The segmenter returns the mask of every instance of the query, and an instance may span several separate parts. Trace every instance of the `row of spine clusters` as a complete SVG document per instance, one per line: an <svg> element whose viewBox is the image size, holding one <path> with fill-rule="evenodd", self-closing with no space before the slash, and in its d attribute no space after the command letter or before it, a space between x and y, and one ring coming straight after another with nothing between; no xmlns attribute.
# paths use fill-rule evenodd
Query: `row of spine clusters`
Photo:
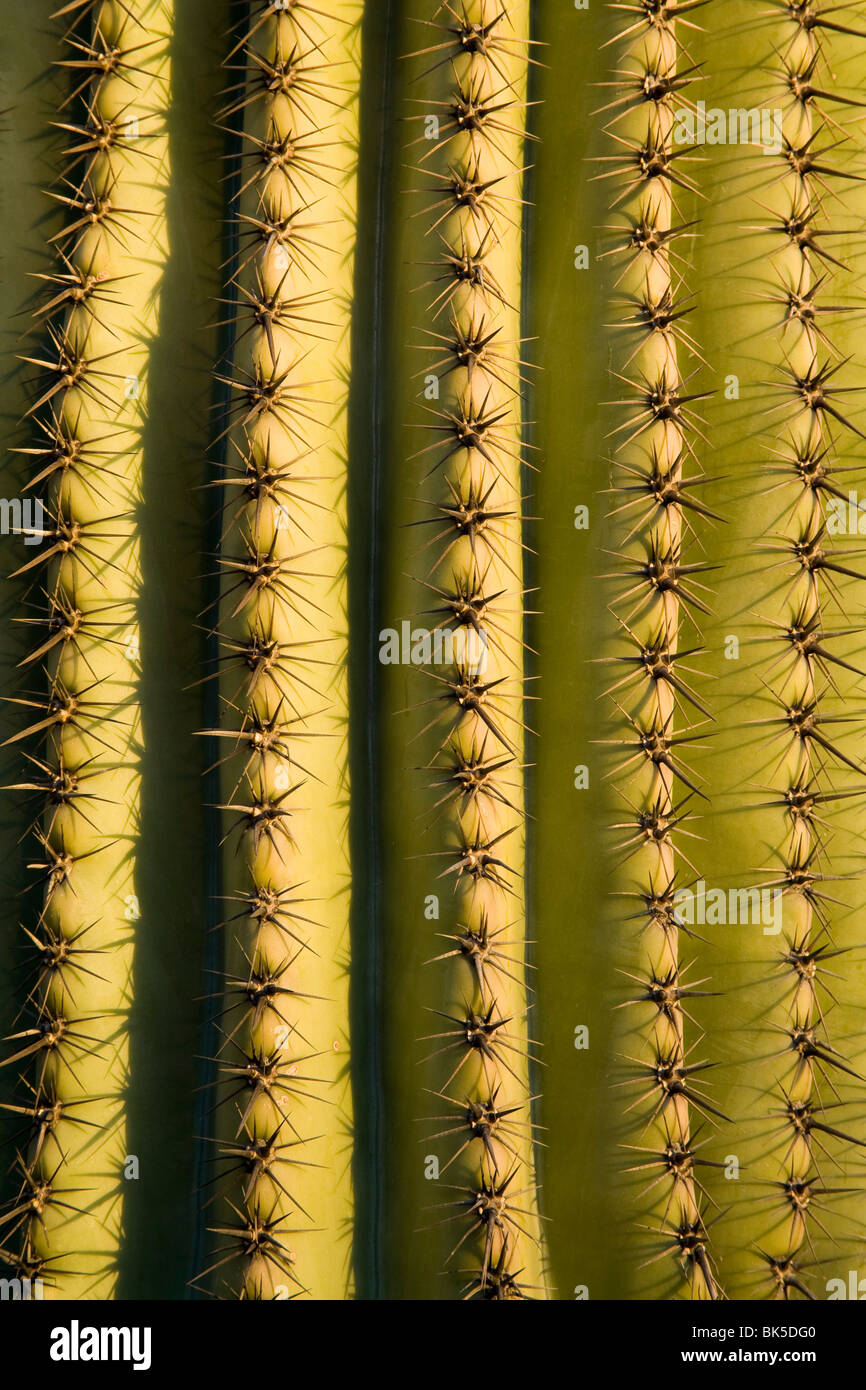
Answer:
<svg viewBox="0 0 866 1390"><path fill-rule="evenodd" d="M114 1284L125 1154L124 1097L128 1053L124 1022L129 1004L133 939L140 912L134 877L136 835L139 647L136 611L139 560L134 519L140 484L139 424L145 392L146 345L159 278L165 53L158 5L106 2L69 4L58 14L69 27L60 64L69 85L55 124L65 147L52 196L63 223L49 241L54 264L39 277L43 292L33 314L32 347L21 355L28 378L30 439L17 451L30 467L24 492L44 505L32 556L15 573L28 581L26 623L35 638L22 664L30 689L15 700L27 723L11 740L26 749L27 771L15 788L33 796L31 869L38 880L39 906L24 926L29 959L26 997L2 1067L19 1082L19 1097L3 1103L24 1125L16 1148L21 1192L2 1216L2 1257L18 1276L61 1285L68 1296L106 1296Z"/></svg>
<svg viewBox="0 0 866 1390"><path fill-rule="evenodd" d="M648 1265L672 1257L693 1298L717 1297L693 1133L694 1111L710 1119L714 1111L699 1080L702 1064L685 1037L690 998L699 992L681 957L683 929L676 910L676 892L693 877L688 820L703 792L689 766L688 747L710 715L695 687L701 616L707 612L699 527L709 517L699 489L706 480L698 458L704 440L694 379L703 362L686 322L695 302L685 286L693 224L682 204L696 195L687 150L677 148L674 137L675 110L692 106L690 89L697 78L686 49L691 5L644 0L631 8L614 43L617 60L601 111L612 153L602 156L599 177L613 190L605 263L612 267L608 305L612 318L616 418L610 430L612 503L607 524L615 566L608 577L618 632L617 649L605 658L615 675L608 687L610 776L618 791L623 815L615 821L616 850L625 874L626 932L639 923L638 940L623 943L630 986L625 1006L633 1024L628 1034L623 1085L632 1093L621 1135L638 1191L636 1219L649 1235Z"/></svg>
<svg viewBox="0 0 866 1390"><path fill-rule="evenodd" d="M839 1002L846 1018L849 949L843 904L829 885L850 876L834 840L833 819L861 793L863 769L858 744L856 629L849 620L863 580L847 532L848 490L859 470L850 453L862 434L851 418L861 386L853 384L833 333L857 311L850 267L837 255L832 239L844 233L844 200L838 194L862 178L852 160L851 118L859 126L859 101L834 84L828 40L856 45L865 38L839 16L790 0L781 9L783 43L766 56L783 119L781 149L771 157L778 167L761 229L770 244L764 295L779 310L770 337L775 378L763 386L772 434L767 440L763 487L780 502L766 546L775 585L762 602L762 676L771 712L760 724L773 735L772 762L753 767L754 783L771 786L775 838L763 874L785 903L783 944L768 965L783 985L776 1005L763 1021L761 1053L773 1054L757 1124L765 1136L770 1125L774 1136L758 1167L766 1194L756 1273L747 1292L784 1298L813 1296L817 1241L832 1233L837 1254L852 1248L858 1238L844 1207L860 1188L829 1181L828 1170L842 1175L863 1141L850 1132L864 1096L851 1047L859 1028L835 1037L830 1015ZM841 501L846 523L835 527L831 509ZM770 158L758 155L765 172Z"/></svg>
<svg viewBox="0 0 866 1390"><path fill-rule="evenodd" d="M231 80L219 121L229 142L231 275L222 316L230 340L216 378L225 403L216 443L223 453L219 598L212 628L220 708L218 726L209 730L221 776L224 965L217 973L214 1174L204 1190L214 1249L197 1281L218 1295L251 1299L344 1296L351 1279L339 1242L348 1247L350 1132L346 1093L348 864L346 847L345 712L346 613L344 591L347 343L352 264L356 6L339 4L333 17L301 2L253 4L225 62Z"/></svg>
<svg viewBox="0 0 866 1390"><path fill-rule="evenodd" d="M528 6L466 1L418 18L424 41L410 57L412 223L423 231L423 276L415 288L422 308L414 343L421 406L411 424L421 447L405 459L413 495L424 504L411 523L420 540L410 558L420 619L432 645L418 673L412 732L406 742L431 793L419 820L423 859L435 868L427 891L446 896L429 952L430 1031L422 1043L428 1140L441 1156L433 1222L445 1233L441 1254L454 1290L467 1299L500 1300L541 1296L543 1287L532 1153L523 880L524 612L522 510L524 453L521 396L526 377L520 338L521 238L527 72L529 65ZM438 661L436 639L449 638Z"/></svg>

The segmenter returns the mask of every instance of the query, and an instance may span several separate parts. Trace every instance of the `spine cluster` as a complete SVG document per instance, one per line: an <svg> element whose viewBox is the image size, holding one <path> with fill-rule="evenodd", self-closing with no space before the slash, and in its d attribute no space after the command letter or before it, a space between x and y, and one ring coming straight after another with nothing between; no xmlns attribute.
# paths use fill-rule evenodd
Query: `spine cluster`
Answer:
<svg viewBox="0 0 866 1390"><path fill-rule="evenodd" d="M131 995L132 948L140 910L134 877L137 791L138 550L134 513L140 494L139 428L145 391L146 344L161 263L157 239L162 211L160 130L164 103L164 56L156 4L92 0L59 11L68 23L61 66L72 80L55 125L64 144L59 175L50 195L63 211L63 226L50 240L53 263L43 276L28 349L21 355L30 379L29 442L17 451L29 466L24 495L43 503L42 521L30 538L39 542L16 572L28 585L25 622L34 636L23 665L31 691L17 699L25 724L10 741L25 748L26 770L14 789L33 798L30 862L40 902L23 925L28 961L19 1025L8 1039L2 1076L18 1081L18 1096L3 1106L22 1121L15 1159L21 1186L17 1197L0 1218L3 1262L21 1278L39 1279L70 1297L105 1297L113 1288L125 1151L123 1090L128 1059L124 1020Z"/></svg>
<svg viewBox="0 0 866 1390"><path fill-rule="evenodd" d="M705 1065L686 1040L689 1000L702 993L682 957L683 928L677 918L675 893L695 876L689 845L698 843L686 823L704 793L689 763L689 748L710 716L695 687L700 618L709 610L697 524L711 515L699 497L704 478L698 457L704 441L695 380L703 361L686 323L695 302L684 286L691 229L682 204L696 193L686 152L673 141L674 108L689 107L695 69L687 53L691 5L667 0L646 0L630 7L615 43L618 61L601 112L614 153L602 157L599 177L612 188L609 263L615 267L611 300L617 415L608 436L612 448L610 533L615 564L609 576L619 647L607 658L615 677L610 686L612 779L620 794L623 814L615 824L616 848L627 874L628 927L640 927L625 1007L632 1019L626 1087L638 1093L627 1105L627 1117L640 1116L638 1136L628 1129L629 1168L638 1176L641 1224L653 1233L648 1263L674 1256L694 1298L716 1298L719 1291L711 1257L693 1128L694 1114L712 1122L716 1113L699 1078Z"/></svg>

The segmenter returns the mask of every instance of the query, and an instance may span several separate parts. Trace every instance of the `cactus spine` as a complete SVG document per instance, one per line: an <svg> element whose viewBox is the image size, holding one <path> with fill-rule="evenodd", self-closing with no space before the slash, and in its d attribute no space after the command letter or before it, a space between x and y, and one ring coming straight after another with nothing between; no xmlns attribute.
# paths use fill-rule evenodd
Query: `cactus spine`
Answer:
<svg viewBox="0 0 866 1390"><path fill-rule="evenodd" d="M223 785L225 962L218 980L217 1108L220 1118L206 1212L215 1242L207 1272L213 1293L242 1298L342 1298L351 1293L351 1101L348 1070L349 863L347 842L345 536L348 336L353 267L359 4L341 2L329 16L300 0L289 5L254 4L225 63L232 79L219 121L240 136L234 209L238 247L226 300L233 347L217 379L228 395L228 417L219 439L226 445L219 619L221 725L210 733L218 743Z"/></svg>

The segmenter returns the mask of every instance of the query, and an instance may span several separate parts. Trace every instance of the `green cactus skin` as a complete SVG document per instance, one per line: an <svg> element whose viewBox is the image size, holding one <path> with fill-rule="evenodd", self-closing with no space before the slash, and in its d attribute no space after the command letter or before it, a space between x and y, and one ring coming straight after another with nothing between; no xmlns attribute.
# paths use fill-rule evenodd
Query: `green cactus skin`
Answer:
<svg viewBox="0 0 866 1390"><path fill-rule="evenodd" d="M191 1189L207 1179L200 1137L209 1096L200 1088L207 1044L202 1024L203 995L214 987L202 964L212 965L217 938L208 909L215 855L208 853L213 817L201 792L207 750L197 733L203 726L202 696L205 647L201 613L210 597L207 528L219 533L204 442L213 432L212 365L217 353L215 301L223 291L223 249L214 233L223 216L222 135L205 116L216 108L225 77L221 66L229 5L197 0L175 12L171 41L171 101L167 117L171 176L166 191L166 226L169 254L160 284L159 333L149 344L147 417L142 436L142 506L139 512L142 562L140 704L145 756L141 769L141 825L137 855L143 929L137 938L133 979L134 997L129 1021L131 1082L127 1099L128 1150L140 1158L140 1179L124 1185L124 1242L119 1257L118 1299L184 1297L200 1262L201 1225L191 1229L196 1200ZM174 1023L165 1028L168 1006Z"/></svg>
<svg viewBox="0 0 866 1390"><path fill-rule="evenodd" d="M602 44L618 31L617 16L592 4L585 13L568 6L538 7L535 32L541 66L531 75L532 127L538 138L528 181L529 215L527 322L531 356L539 364L531 383L532 438L541 451L531 510L540 517L531 540L538 553L528 557L528 582L538 587L538 613L529 627L529 641L539 654L532 723L539 733L529 777L529 847L532 870L528 885L537 995L536 1028L544 1061L539 1160L551 1284L557 1298L572 1298L585 1288L590 1299L625 1297L633 1259L620 1229L622 1205L612 1183L611 1029L617 1021L609 944L616 919L586 906L607 902L611 859L597 849L600 829L612 809L592 752L609 669L590 660L609 633L610 616L598 598L598 575L610 566L598 553L607 543L603 430L611 426L592 405L610 396L608 308L596 254L607 247L596 228L610 220L594 157L611 152L595 110L604 99L593 82L608 75L599 55ZM589 788L579 792L574 785L576 766L590 767ZM589 530L575 530L575 507L589 507ZM590 269L575 268L575 246L589 248ZM555 679L544 673L544 652L556 651ZM588 1028L588 1048L575 1049L577 1027ZM564 845L573 868L563 872Z"/></svg>
<svg viewBox="0 0 866 1390"><path fill-rule="evenodd" d="M140 909L135 869L141 736L136 688L140 652L136 610L141 561L134 513L140 496L141 428L146 399L147 338L156 328L164 201L167 7L154 3L129 8L108 2L86 7L65 40L81 76L56 123L64 143L62 178L52 195L66 211L65 226L52 237L57 256L37 318L42 340L21 355L32 377L28 415L35 429L23 453L30 466L29 489L47 499L41 546L15 572L30 582L29 694L15 698L23 723L10 741L28 748L27 768L18 788L44 793L44 810L34 820L31 868L43 890L42 907L24 927L32 953L26 1005L6 1042L5 1077L23 1074L20 1096L33 1133L18 1150L19 1198L4 1214L4 1261L66 1297L105 1297L115 1285L126 1146L123 1091L127 1083L130 974Z"/></svg>
<svg viewBox="0 0 866 1390"><path fill-rule="evenodd" d="M528 371L519 314L526 77L530 54L527 6L469 3L452 9L414 2L404 7L394 45L403 58L394 113L407 118L401 164L390 201L388 390L381 523L388 549L383 553L381 785L385 838L382 927L384 1206L384 1293L395 1298L498 1299L547 1296L534 1174L525 926L523 772L526 727L523 630L522 493L521 390ZM485 665L478 671L470 645L465 657L423 646L425 633L480 634L487 640ZM394 645L403 623L420 636L413 665Z"/></svg>
<svg viewBox="0 0 866 1390"><path fill-rule="evenodd" d="M352 1296L352 1146L348 998L350 875L347 818L345 516L349 318L353 278L360 5L353 0L327 15L309 4L257 4L234 36L225 67L231 76L219 122L241 135L234 208L239 234L226 314L231 316L233 353L217 378L228 394L222 547L218 561L223 578L219 624L222 720L214 732L222 774L224 967L219 976L216 1163L205 1214L215 1243L202 1280L219 1296L259 1299Z"/></svg>

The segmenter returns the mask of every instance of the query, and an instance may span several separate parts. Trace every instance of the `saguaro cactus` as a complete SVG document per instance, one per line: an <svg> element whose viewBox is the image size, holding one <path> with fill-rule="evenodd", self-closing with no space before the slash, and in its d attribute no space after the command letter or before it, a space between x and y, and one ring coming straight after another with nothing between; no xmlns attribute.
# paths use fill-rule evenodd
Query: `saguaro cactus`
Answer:
<svg viewBox="0 0 866 1390"><path fill-rule="evenodd" d="M0 410L26 395L11 457L27 470L25 497L44 504L3 588L28 649L3 634L5 755L18 758L1 857L37 879L0 941L0 1116L10 1177L0 1210L2 1269L66 1298L104 1298L152 1287L170 1229L170 1291L223 1299L804 1299L850 1297L862 1252L866 970L860 933L866 658L862 631L863 275L865 26L853 8L794 0L637 0L580 7L519 0L223 1L210 56L193 43L206 0L60 0L53 31L63 91L42 151L52 170L45 250L18 372L0 373ZM8 208L25 160L0 131L1 193L10 227L0 303L18 307L35 251L11 246L30 217L30 193ZM176 526L182 580L169 575L168 513L194 488L202 504ZM213 193L197 202L188 177L193 150L208 147L200 177ZM172 836L171 860L156 892L155 848Z"/></svg>

